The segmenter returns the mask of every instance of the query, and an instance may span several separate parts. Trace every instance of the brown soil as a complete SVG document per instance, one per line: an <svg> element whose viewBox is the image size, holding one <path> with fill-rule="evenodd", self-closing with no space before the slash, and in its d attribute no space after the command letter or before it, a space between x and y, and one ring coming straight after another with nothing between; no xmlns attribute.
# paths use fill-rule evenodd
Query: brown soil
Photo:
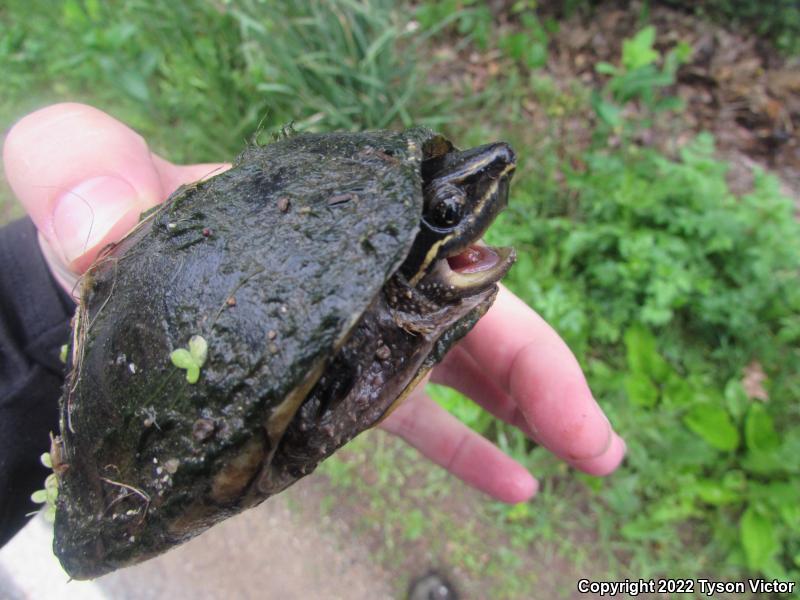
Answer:
<svg viewBox="0 0 800 600"><path fill-rule="evenodd" d="M320 514L320 502L326 490L310 478L300 482L289 491L220 524L193 540L157 558L100 578L97 582L108 598L124 598L128 600L153 600L167 598L178 600L266 599L301 600L327 599L336 600L390 600L394 597L389 573L373 560L366 548L343 521L335 521Z"/></svg>
<svg viewBox="0 0 800 600"><path fill-rule="evenodd" d="M666 91L682 99L687 107L679 114L657 120L653 128L640 134L640 144L657 146L670 155L698 132L707 131L715 136L719 154L730 163L729 182L736 193L748 192L752 183L751 169L756 166L772 171L782 179L785 194L795 198L800 208L800 57L788 58L779 54L769 43L748 32L731 31L722 26L664 6L652 6L647 20L657 29L656 48L665 54L681 40L693 47L691 60L679 69L675 88ZM575 92L575 84L600 89L608 78L594 70L600 60L618 65L624 40L636 34L643 26L639 19L642 12L642 2L621 0L601 3L589 12L583 12L559 21L558 33L550 35L547 65L542 69L567 96ZM482 53L454 42L437 46L432 53L438 64L433 70L432 85L445 80L458 81L460 88L476 94L489 88L496 77L502 77L508 65L501 52L493 50ZM523 99L524 121L534 140L549 134L568 141L567 146L578 150L588 142L589 124L595 117L590 110L566 110L566 114L551 114L540 102ZM520 27L509 16L511 2L499 1L493 2L500 30ZM560 3L543 2L543 12L560 10ZM639 109L634 103L625 110L634 117Z"/></svg>
<svg viewBox="0 0 800 600"><path fill-rule="evenodd" d="M426 460L398 439L377 430L367 433L365 439L342 450L335 459L351 464L356 480L375 488L381 499L376 505L369 501L369 494L351 484L339 485L327 477L314 476L307 485L312 496L337 498L326 513L330 520L356 532L369 554L390 568L396 598L403 598L410 582L431 571L440 573L453 583L462 599L586 598L576 591L577 580L584 577L603 579L605 557L594 556L596 537L593 531L585 530L575 544L588 549L588 555L579 567L573 557L557 555L558 543L552 540L538 539L524 541L512 539L497 526L498 514L492 511L493 502L486 496L469 487ZM420 512L425 523L420 537L410 538L402 531L411 512ZM375 466L376 447L382 462L389 461L397 469L391 481L381 480ZM507 564L496 557L501 553L513 554L514 559ZM581 486L571 480L577 494Z"/></svg>
<svg viewBox="0 0 800 600"><path fill-rule="evenodd" d="M783 57L765 41L745 32L732 32L721 26L663 6L652 7L649 20L657 29L657 48L665 53L679 41L686 41L694 50L690 62L680 68L675 93L686 102L679 137L710 130L714 135L720 152L742 168L757 164L775 171L791 189L796 197L800 197L800 60ZM604 3L590 16L576 16L561 23L559 34L552 41L548 69L559 78L578 77L582 82L600 86L605 78L593 70L598 61L617 62L622 50L622 41L633 35L642 27L638 20L642 5L633 1L626 10L614 3ZM676 131L672 130L656 132L660 138L674 138Z"/></svg>

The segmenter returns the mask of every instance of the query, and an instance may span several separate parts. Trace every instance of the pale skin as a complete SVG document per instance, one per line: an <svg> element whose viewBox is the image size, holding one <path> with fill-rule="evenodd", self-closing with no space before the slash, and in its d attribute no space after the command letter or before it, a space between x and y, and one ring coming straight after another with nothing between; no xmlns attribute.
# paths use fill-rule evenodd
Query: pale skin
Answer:
<svg viewBox="0 0 800 600"><path fill-rule="evenodd" d="M141 136L107 114L87 105L67 103L49 106L23 118L7 134L3 154L5 173L9 184L38 229L40 246L51 271L65 289L71 292L79 275L85 271L102 248L120 239L137 221L139 213L165 200L178 186L217 174L231 165L219 164L176 165L152 153ZM558 334L535 312L503 286L493 307L433 372L431 380L457 389L499 418L516 427L569 464L586 473L602 476L615 471L627 450L621 437L616 434L592 395L577 360ZM398 436L468 484L506 503L528 501L538 490L538 481L520 464L446 412L426 395L422 384L380 426Z"/></svg>

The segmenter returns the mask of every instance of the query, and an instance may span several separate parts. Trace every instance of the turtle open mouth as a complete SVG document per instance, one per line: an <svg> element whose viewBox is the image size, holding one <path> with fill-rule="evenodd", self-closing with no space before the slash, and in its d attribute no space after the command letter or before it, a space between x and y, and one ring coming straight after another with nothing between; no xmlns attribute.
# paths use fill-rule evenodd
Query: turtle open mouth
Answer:
<svg viewBox="0 0 800 600"><path fill-rule="evenodd" d="M430 273L422 281L429 284L434 283L434 289L448 290L448 295L463 297L478 294L492 286L504 277L516 259L516 255L514 249L510 247L494 247L487 245L482 239L471 243L464 250L440 260L436 261Z"/></svg>
<svg viewBox="0 0 800 600"><path fill-rule="evenodd" d="M463 275L470 275L486 271L495 267L500 260L500 256L496 250L488 246L482 240L470 245L467 249L456 255L446 258L448 265L453 271Z"/></svg>

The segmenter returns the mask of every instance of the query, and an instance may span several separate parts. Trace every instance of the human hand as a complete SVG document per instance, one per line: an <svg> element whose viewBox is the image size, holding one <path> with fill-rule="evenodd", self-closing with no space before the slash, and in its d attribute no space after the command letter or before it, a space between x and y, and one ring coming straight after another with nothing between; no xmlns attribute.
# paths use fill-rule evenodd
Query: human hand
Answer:
<svg viewBox="0 0 800 600"><path fill-rule="evenodd" d="M38 229L40 246L53 275L68 292L72 292L79 275L85 272L99 252L106 246L119 240L137 223L140 213L162 202L179 186L213 175L231 166L224 164L175 165L152 153L143 138L125 125L93 107L75 103L66 103L49 106L26 116L9 131L4 144L3 155L6 179Z"/></svg>
<svg viewBox="0 0 800 600"><path fill-rule="evenodd" d="M150 151L141 136L103 112L82 104L57 104L28 115L11 129L4 144L4 161L7 180L36 225L41 249L56 279L71 293L77 280L104 247L118 240L138 222L139 213L163 201L179 186L219 173L231 165L223 164L174 165ZM625 453L625 444L612 428L592 396L577 361L564 342L533 310L502 286L494 306L433 372L433 380L461 391L496 416L518 428L576 468L594 475L607 475L619 465ZM427 396L422 385L380 425L386 430L398 435L425 455L469 484L501 500L512 503L527 500L536 492L538 484L524 467L450 415Z"/></svg>

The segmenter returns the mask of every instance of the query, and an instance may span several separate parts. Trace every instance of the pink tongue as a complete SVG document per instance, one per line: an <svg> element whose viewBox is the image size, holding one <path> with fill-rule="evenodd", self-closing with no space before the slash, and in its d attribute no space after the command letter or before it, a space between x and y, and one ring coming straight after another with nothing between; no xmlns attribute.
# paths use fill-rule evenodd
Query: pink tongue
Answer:
<svg viewBox="0 0 800 600"><path fill-rule="evenodd" d="M473 245L457 255L446 258L451 269L460 273L466 274L480 272L491 268L497 264L499 258L494 250L486 246Z"/></svg>

